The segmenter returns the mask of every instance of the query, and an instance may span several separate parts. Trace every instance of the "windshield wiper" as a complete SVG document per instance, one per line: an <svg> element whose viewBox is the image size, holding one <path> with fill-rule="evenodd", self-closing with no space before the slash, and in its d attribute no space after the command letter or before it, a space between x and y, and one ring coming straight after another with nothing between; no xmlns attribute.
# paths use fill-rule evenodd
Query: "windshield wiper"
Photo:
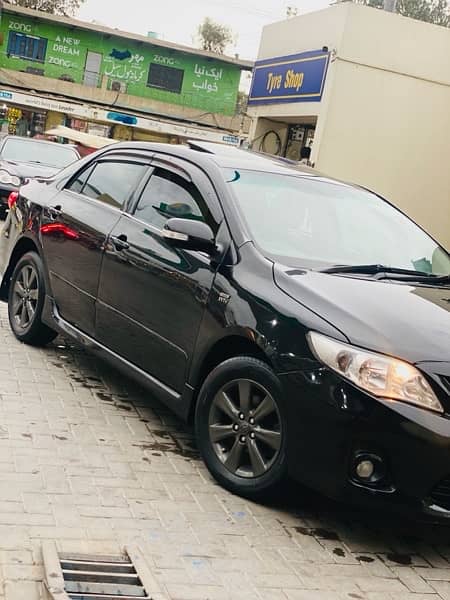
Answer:
<svg viewBox="0 0 450 600"><path fill-rule="evenodd" d="M427 272L410 269L397 268L379 264L367 264L365 265L338 265L322 270L323 273L336 274L361 274L374 275L379 274L394 275L396 280L402 280L406 281L411 280L429 283L450 283L450 275L437 275Z"/></svg>

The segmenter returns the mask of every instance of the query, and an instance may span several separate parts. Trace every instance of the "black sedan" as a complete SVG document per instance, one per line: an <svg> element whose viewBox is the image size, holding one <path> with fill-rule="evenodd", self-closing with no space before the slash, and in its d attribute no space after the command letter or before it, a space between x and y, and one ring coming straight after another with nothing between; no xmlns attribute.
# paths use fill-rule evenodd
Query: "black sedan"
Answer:
<svg viewBox="0 0 450 600"><path fill-rule="evenodd" d="M33 180L23 186L1 237L1 297L8 301L10 325L16 337L24 343L43 346L62 331L141 382L182 418L194 421L199 448L209 470L228 490L252 498L273 492L287 475L331 496L370 505L450 517L450 254L396 208L367 190L301 170L282 161L236 149L201 143L188 147L145 143L123 143L96 153L45 181Z"/></svg>
<svg viewBox="0 0 450 600"><path fill-rule="evenodd" d="M8 199L11 193L17 190L27 178L51 176L57 172L80 158L80 156L75 147L46 141L14 136L5 136L0 142L0 216L4 216L8 207Z"/></svg>

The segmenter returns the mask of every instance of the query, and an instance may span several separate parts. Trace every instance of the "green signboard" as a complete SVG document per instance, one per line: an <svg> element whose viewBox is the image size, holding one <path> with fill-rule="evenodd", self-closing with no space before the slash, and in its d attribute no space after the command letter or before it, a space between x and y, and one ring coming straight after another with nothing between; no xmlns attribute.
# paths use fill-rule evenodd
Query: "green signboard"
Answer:
<svg viewBox="0 0 450 600"><path fill-rule="evenodd" d="M240 75L240 67L219 60L197 56L140 42L94 32L47 21L40 21L21 16L3 9L0 27L3 43L0 49L0 66L8 69L26 71L50 77L98 87L106 84L108 89L165 102L187 106L207 111L232 115L235 111Z"/></svg>

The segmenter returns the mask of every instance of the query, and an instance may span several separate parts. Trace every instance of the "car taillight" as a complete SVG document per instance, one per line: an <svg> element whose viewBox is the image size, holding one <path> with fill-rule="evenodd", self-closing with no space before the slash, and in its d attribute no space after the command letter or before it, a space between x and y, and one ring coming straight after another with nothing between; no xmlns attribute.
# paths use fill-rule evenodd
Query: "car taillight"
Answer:
<svg viewBox="0 0 450 600"><path fill-rule="evenodd" d="M12 191L14 192L11 192L7 200L9 209L12 209L15 205L19 197L19 193L16 191Z"/></svg>

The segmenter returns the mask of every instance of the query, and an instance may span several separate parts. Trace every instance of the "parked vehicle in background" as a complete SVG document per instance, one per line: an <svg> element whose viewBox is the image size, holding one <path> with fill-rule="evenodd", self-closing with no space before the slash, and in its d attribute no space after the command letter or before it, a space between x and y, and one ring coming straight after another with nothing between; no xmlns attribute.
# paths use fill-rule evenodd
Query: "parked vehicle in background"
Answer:
<svg viewBox="0 0 450 600"><path fill-rule="evenodd" d="M287 474L329 495L367 505L450 517L450 255L395 207L366 190L321 176L273 158L215 144L197 143L189 147L144 143L122 143L100 151L44 181L32 180L23 186L11 210L11 226L1 233L1 298L8 301L10 325L16 337L24 343L43 346L63 331L142 383L184 419L194 419L199 449L210 471L219 482L233 492L255 498L275 490Z"/></svg>
<svg viewBox="0 0 450 600"><path fill-rule="evenodd" d="M0 216L4 217L8 208L8 198L11 192L16 191L27 178L36 177L47 177L53 175L60 170L79 159L80 155L74 146L57 144L53 142L9 135L0 140Z"/></svg>

